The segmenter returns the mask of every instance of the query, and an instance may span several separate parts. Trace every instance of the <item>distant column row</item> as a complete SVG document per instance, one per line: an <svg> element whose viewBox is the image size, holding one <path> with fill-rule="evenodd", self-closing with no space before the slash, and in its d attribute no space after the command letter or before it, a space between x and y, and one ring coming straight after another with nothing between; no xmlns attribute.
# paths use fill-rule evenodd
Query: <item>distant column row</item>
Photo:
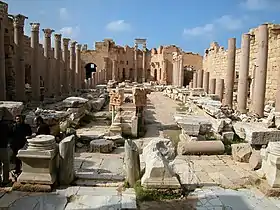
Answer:
<svg viewBox="0 0 280 210"><path fill-rule="evenodd" d="M54 34L54 54L51 44L51 37L54 30L47 28L43 30L44 35L43 52L43 56L39 42L40 24L38 23L31 23L31 36L30 45L31 51L30 55L31 73L31 101L38 101L42 100L42 94L46 97L58 97L62 95L66 96L72 92L74 92L85 86L83 84L85 74L82 70L81 65L81 45L76 43L75 41L71 42L69 51L69 45L70 39L66 38L62 38L62 34ZM24 30L24 24L26 17L22 15L13 16L14 35L15 51L16 53L14 57L15 71L15 99L18 101L27 101L26 93L25 68L26 63L25 59ZM6 100L7 90L5 67L4 28L5 20L7 17L7 13L0 11L0 91L0 100Z"/></svg>
<svg viewBox="0 0 280 210"><path fill-rule="evenodd" d="M232 38L228 40L227 63L227 69L225 75L225 79L219 78L210 78L211 76L209 72L204 72L203 70L199 70L193 73L193 78L189 85L192 88L203 88L208 94L217 94L222 102L223 100L223 105L233 108L233 98L235 75L236 44L236 38ZM264 116L265 93L266 89L267 66L268 52L268 27L266 23L258 27L258 52L256 69L254 75L254 82L250 94L252 99L251 104L250 111L260 117ZM237 103L237 108L240 113L247 113L248 88L250 51L250 34L243 34L241 44L241 52L239 76L238 80ZM276 99L276 111L280 111L280 94ZM280 93L280 84L278 88L278 93Z"/></svg>

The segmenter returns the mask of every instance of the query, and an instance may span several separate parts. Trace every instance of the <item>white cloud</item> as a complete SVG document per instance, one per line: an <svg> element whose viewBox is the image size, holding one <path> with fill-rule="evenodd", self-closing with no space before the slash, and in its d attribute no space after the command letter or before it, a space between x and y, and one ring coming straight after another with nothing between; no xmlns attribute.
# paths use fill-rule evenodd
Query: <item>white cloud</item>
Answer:
<svg viewBox="0 0 280 210"><path fill-rule="evenodd" d="M244 22L247 18L246 17L236 18L230 15L224 15L210 23L208 23L202 26L196 26L198 27L184 29L183 34L187 36L197 36L206 35L210 36L213 35L214 31L221 29L232 31L237 30L243 27L244 23Z"/></svg>
<svg viewBox="0 0 280 210"><path fill-rule="evenodd" d="M80 34L80 29L77 25L76 27L64 27L60 29L60 33L61 33L63 37L68 38L74 39L78 38L78 37Z"/></svg>
<svg viewBox="0 0 280 210"><path fill-rule="evenodd" d="M212 32L214 29L214 24L207 24L203 26L200 26L188 29L184 29L184 35L197 36L204 35L202 34L208 33L212 33Z"/></svg>
<svg viewBox="0 0 280 210"><path fill-rule="evenodd" d="M67 9L65 8L60 8L59 11L59 15L61 20L65 20L69 19L69 14Z"/></svg>
<svg viewBox="0 0 280 210"><path fill-rule="evenodd" d="M255 11L259 10L276 9L280 9L280 1L278 0L245 0L240 4L249 10L255 10Z"/></svg>
<svg viewBox="0 0 280 210"><path fill-rule="evenodd" d="M117 21L113 21L107 24L106 29L110 31L117 32L129 31L131 28L130 24L125 22L124 20L115 20Z"/></svg>

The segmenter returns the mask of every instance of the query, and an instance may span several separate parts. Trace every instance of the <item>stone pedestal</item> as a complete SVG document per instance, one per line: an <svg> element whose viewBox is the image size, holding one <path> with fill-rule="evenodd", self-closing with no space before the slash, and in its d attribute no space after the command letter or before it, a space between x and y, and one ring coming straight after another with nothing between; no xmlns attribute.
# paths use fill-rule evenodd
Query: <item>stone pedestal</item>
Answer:
<svg viewBox="0 0 280 210"><path fill-rule="evenodd" d="M260 173L260 172L265 176L268 184L270 186L273 188L280 188L280 142L269 142L268 147L265 149L261 149L262 165L261 170L260 168L259 175Z"/></svg>
<svg viewBox="0 0 280 210"><path fill-rule="evenodd" d="M58 170L58 158L57 160L58 149L57 145L55 141L55 137L50 135L40 135L28 140L28 145L27 149L19 150L18 157L23 162L22 169L22 173L18 178L18 182L24 183L52 185L56 182Z"/></svg>
<svg viewBox="0 0 280 210"><path fill-rule="evenodd" d="M138 117L137 116L133 116L131 122L131 135L134 137L138 137Z"/></svg>

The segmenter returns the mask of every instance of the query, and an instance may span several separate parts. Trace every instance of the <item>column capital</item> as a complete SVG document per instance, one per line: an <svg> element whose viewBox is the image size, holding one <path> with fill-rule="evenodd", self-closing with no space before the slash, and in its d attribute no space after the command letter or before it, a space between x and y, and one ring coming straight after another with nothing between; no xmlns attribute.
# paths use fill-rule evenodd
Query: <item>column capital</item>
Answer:
<svg viewBox="0 0 280 210"><path fill-rule="evenodd" d="M60 34L54 34L55 41L61 41L62 35Z"/></svg>
<svg viewBox="0 0 280 210"><path fill-rule="evenodd" d="M47 28L46 29L42 29L43 33L44 31L45 38L50 38L52 34L54 31L53 29Z"/></svg>
<svg viewBox="0 0 280 210"><path fill-rule="evenodd" d="M31 28L31 32L39 32L40 23L30 23Z"/></svg>
<svg viewBox="0 0 280 210"><path fill-rule="evenodd" d="M77 44L76 46L76 50L81 50L81 46L83 46L81 44Z"/></svg>
<svg viewBox="0 0 280 210"><path fill-rule="evenodd" d="M72 41L70 44L71 49L72 48L75 48L75 45L78 43L76 41Z"/></svg>
<svg viewBox="0 0 280 210"><path fill-rule="evenodd" d="M13 21L14 27L24 27L25 19L27 19L29 18L23 15L19 14L14 16L13 17Z"/></svg>
<svg viewBox="0 0 280 210"><path fill-rule="evenodd" d="M63 45L63 46L67 46L68 47L70 40L69 38L64 38L62 39Z"/></svg>

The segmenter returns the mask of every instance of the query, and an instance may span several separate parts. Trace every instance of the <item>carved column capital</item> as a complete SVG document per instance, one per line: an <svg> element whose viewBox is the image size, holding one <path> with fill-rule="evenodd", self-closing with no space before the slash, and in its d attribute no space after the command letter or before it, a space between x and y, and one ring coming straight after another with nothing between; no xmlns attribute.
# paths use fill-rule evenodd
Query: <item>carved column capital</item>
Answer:
<svg viewBox="0 0 280 210"><path fill-rule="evenodd" d="M31 32L39 32L40 24L41 23L30 23L31 27Z"/></svg>
<svg viewBox="0 0 280 210"><path fill-rule="evenodd" d="M62 35L60 34L54 34L55 41L61 41Z"/></svg>
<svg viewBox="0 0 280 210"><path fill-rule="evenodd" d="M19 14L14 16L13 17L13 21L14 27L19 27L23 28L24 27L25 19L27 19L29 18L23 15Z"/></svg>
<svg viewBox="0 0 280 210"><path fill-rule="evenodd" d="M76 41L72 41L70 44L71 49L72 48L75 48L75 45L78 43Z"/></svg>
<svg viewBox="0 0 280 210"><path fill-rule="evenodd" d="M68 47L70 40L69 38L63 38L62 42L63 40L63 46L67 46Z"/></svg>
<svg viewBox="0 0 280 210"><path fill-rule="evenodd" d="M81 44L77 44L76 46L76 50L80 51L81 49L82 44L81 46Z"/></svg>
<svg viewBox="0 0 280 210"><path fill-rule="evenodd" d="M46 29L42 29L43 33L44 31L45 38L51 38L51 36L54 31L53 29L47 28Z"/></svg>

